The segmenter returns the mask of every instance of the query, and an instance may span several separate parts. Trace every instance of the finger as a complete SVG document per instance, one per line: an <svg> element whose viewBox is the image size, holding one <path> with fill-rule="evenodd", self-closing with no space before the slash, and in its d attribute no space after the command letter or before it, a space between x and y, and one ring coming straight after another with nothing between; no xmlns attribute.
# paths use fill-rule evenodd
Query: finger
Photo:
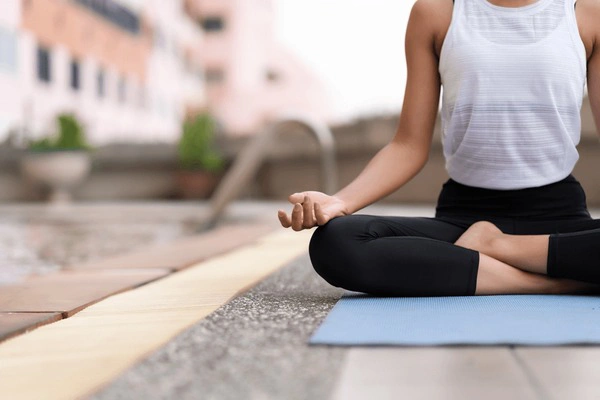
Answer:
<svg viewBox="0 0 600 400"><path fill-rule="evenodd" d="M301 205L302 204L296 203L294 206L292 213L292 229L295 231L299 231L303 229L303 209Z"/></svg>
<svg viewBox="0 0 600 400"><path fill-rule="evenodd" d="M316 221L315 221L313 204L309 197L305 196L303 200L302 207L303 205L303 221L304 219L303 226L306 228L310 228L314 227Z"/></svg>
<svg viewBox="0 0 600 400"><path fill-rule="evenodd" d="M280 210L278 212L278 217L281 224L284 228L289 228L291 225L291 221L289 217L284 211Z"/></svg>
<svg viewBox="0 0 600 400"><path fill-rule="evenodd" d="M314 208L316 220L318 225L324 225L328 222L329 218L323 211L320 204L318 203L314 203Z"/></svg>
<svg viewBox="0 0 600 400"><path fill-rule="evenodd" d="M306 194L303 192L298 192L300 193L295 193L291 195L290 195L288 199L290 203L294 204L298 203L302 203Z"/></svg>

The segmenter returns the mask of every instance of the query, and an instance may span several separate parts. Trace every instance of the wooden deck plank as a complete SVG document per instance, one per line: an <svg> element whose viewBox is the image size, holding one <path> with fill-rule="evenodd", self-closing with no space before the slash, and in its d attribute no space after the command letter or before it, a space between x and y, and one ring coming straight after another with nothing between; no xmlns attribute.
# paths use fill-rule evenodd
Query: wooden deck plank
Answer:
<svg viewBox="0 0 600 400"><path fill-rule="evenodd" d="M474 399L499 400L536 399L536 393L507 348L356 348L349 351L333 398L337 400L372 399L384 400L389 399L425 399L429 400L440 399Z"/></svg>
<svg viewBox="0 0 600 400"><path fill-rule="evenodd" d="M17 335L34 329L40 326L60 320L62 318L60 313L4 313L0 312L0 341L4 340Z"/></svg>
<svg viewBox="0 0 600 400"><path fill-rule="evenodd" d="M87 271L62 271L41 276L33 276L22 282L4 286L0 292L0 312L57 312L62 313L64 317L70 316L84 308L106 297L138 286L169 274L170 270L162 269L147 270Z"/></svg>
<svg viewBox="0 0 600 400"><path fill-rule="evenodd" d="M274 230L273 225L255 223L251 224L225 226L205 233L179 239L172 242L137 249L129 253L81 264L76 264L66 267L66 269L80 270L95 269L122 269L133 268L154 269L152 268L179 270L199 262L235 249L241 246L252 243L262 236Z"/></svg>
<svg viewBox="0 0 600 400"><path fill-rule="evenodd" d="M260 239L254 244L212 259L139 288L110 297L85 309L72 317L40 328L27 335L19 336L0 344L0 393L11 399L51 399L80 398L100 388L137 361L165 343L183 330L206 316L240 292L248 288L306 251L310 234L284 231Z"/></svg>

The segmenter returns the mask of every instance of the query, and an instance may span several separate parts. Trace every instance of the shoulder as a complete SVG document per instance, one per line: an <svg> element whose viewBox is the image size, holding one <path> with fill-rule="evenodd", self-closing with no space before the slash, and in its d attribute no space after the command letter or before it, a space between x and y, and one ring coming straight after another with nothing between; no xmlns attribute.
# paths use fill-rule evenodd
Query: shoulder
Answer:
<svg viewBox="0 0 600 400"><path fill-rule="evenodd" d="M451 20L453 8L453 0L417 0L412 7L410 18L414 23L428 30L436 36L445 33Z"/></svg>
<svg viewBox="0 0 600 400"><path fill-rule="evenodd" d="M438 20L446 18L451 15L453 7L453 0L417 0L412 7L411 18L416 18L425 23L434 23Z"/></svg>
<svg viewBox="0 0 600 400"><path fill-rule="evenodd" d="M419 31L419 35L428 37L433 43L433 47L438 55L450 25L454 6L452 0L417 0L412 7L409 24L415 26Z"/></svg>

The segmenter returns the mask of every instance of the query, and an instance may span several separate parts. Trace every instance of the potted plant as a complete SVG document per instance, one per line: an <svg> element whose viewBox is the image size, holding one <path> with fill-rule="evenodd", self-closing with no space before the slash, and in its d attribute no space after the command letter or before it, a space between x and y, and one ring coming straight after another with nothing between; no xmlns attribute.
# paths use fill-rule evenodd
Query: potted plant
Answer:
<svg viewBox="0 0 600 400"><path fill-rule="evenodd" d="M180 197L187 198L208 198L215 189L224 166L224 161L222 156L215 146L216 123L209 113L203 112L185 121L182 128L182 134L177 146L178 165L179 169L176 174L176 180Z"/></svg>
<svg viewBox="0 0 600 400"><path fill-rule="evenodd" d="M21 169L26 178L35 184L42 185L50 189L49 200L54 203L67 202L71 200L70 190L88 175L91 168L91 161L89 153L90 147L85 138L85 132L81 124L73 114L64 113L57 116L58 133L29 143L27 150L21 161Z"/></svg>

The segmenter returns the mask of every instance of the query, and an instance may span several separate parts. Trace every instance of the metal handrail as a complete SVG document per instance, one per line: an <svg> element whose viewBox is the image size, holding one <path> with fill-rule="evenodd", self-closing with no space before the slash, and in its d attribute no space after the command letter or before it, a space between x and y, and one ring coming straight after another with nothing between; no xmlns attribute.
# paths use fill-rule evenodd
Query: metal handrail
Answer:
<svg viewBox="0 0 600 400"><path fill-rule="evenodd" d="M255 136L251 140L236 158L234 163L227 174L221 181L210 201L210 210L202 229L208 229L214 227L226 208L240 193L249 182L253 179L264 160L270 145L284 126L296 125L304 128L316 138L319 144L321 156L321 177L323 191L330 194L335 192L337 184L337 170L335 154L335 144L333 136L330 130L326 125L307 116L296 114L286 114L267 126L265 130Z"/></svg>

